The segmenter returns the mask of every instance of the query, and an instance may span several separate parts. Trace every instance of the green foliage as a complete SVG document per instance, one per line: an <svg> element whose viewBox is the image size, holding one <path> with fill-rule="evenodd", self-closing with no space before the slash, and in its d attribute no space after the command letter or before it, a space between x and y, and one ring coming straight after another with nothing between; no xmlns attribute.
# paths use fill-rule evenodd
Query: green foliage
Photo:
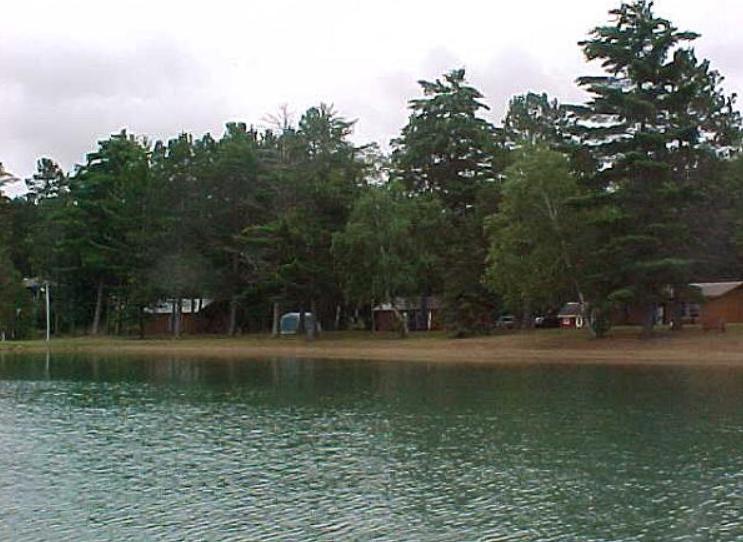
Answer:
<svg viewBox="0 0 743 542"><path fill-rule="evenodd" d="M442 227L436 235L441 241L441 251L438 255L439 277L432 282L442 285L446 325L456 337L484 332L489 328L494 300L480 284L485 264L486 242L483 230L483 215L497 197L497 178L506 153L497 136L494 127L478 115L486 109L480 92L466 83L464 69L455 70L432 82L420 81L424 97L410 101L411 115L399 138L393 141L392 165L394 175L413 197L438 197L444 209Z"/></svg>
<svg viewBox="0 0 743 542"><path fill-rule="evenodd" d="M454 70L433 82L419 81L425 97L410 101L411 115L399 138L393 141L392 159L396 175L410 192L418 194L428 193L438 196L446 207L454 212L461 214L469 211L475 203L477 193L482 186L496 178L494 151L496 147L494 126L478 115L489 108L481 101L483 96L478 90L468 85L465 79L465 69Z"/></svg>
<svg viewBox="0 0 743 542"><path fill-rule="evenodd" d="M132 252L126 236L130 229L137 226L138 204L135 195L148 178L148 161L146 147L134 137L123 132L99 143L99 150L88 155L86 165L80 168L70 180L70 194L73 204L65 209L65 222L72 232L65 241L66 246L80 255L80 267L85 271L111 282L123 282Z"/></svg>
<svg viewBox="0 0 743 542"><path fill-rule="evenodd" d="M22 285L20 275L14 267L9 257L0 244L0 333L7 339L22 339L28 336L32 328L32 312L29 293Z"/></svg>
<svg viewBox="0 0 743 542"><path fill-rule="evenodd" d="M356 147L349 140L354 124L339 116L330 105L322 104L305 111L296 128L284 121L280 134L266 133L261 141L261 156L266 166L266 175L272 188L270 200L266 207L269 213L265 219L242 230L242 257L250 260L256 279L256 285L262 285L261 291L272 299L299 309L315 305L326 329L330 315L334 315L337 306L345 303L342 281L332 247L334 235L345 228L355 201L362 192L371 166L369 149Z"/></svg>
<svg viewBox="0 0 743 542"><path fill-rule="evenodd" d="M487 333L491 330L500 300L485 288L482 282L486 267L487 241L483 226L483 220L478 214L470 217L447 217L441 233L445 245L439 264L442 268L444 324L453 337L464 337Z"/></svg>
<svg viewBox="0 0 743 542"><path fill-rule="evenodd" d="M25 182L28 190L27 198L33 202L37 203L43 200L59 197L68 190L68 184L69 180L59 165L51 159L45 157L37 160L37 170L30 179Z"/></svg>
<svg viewBox="0 0 743 542"><path fill-rule="evenodd" d="M567 119L557 100L550 100L546 93L538 94L529 91L527 94L514 96L510 101L503 125L503 134L508 144L513 148L524 144L531 145L540 144L554 146L565 144Z"/></svg>
<svg viewBox="0 0 743 542"><path fill-rule="evenodd" d="M154 144L122 132L100 142L82 166L67 174L48 157L39 160L25 197L10 201L0 196L0 251L6 275L2 308L7 316L24 303L17 285L21 275L54 282L53 321L70 332L92 322L121 333L155 300L208 296L230 311L227 332L264 327L272 301L293 309L312 309L329 329L342 311L402 295L441 295L447 328L457 337L488 331L503 301L511 311L527 313L577 298L586 303L586 314L596 334L605 333L615 304L651 305L669 300L670 292L682 292L690 280L738 279L743 253L743 162L735 156L740 140L740 116L721 88L722 77L693 51L695 35L654 14L652 1L633 0L610 12L611 22L595 28L581 45L587 59L601 63L605 73L577 80L591 97L585 104L565 106L537 91L512 98L501 129L482 117L488 108L481 93L467 82L464 69L453 70L433 81L420 81L422 96L410 101L409 119L386 157L375 144L359 147L351 141L354 124L325 103L306 110L295 125L286 108L274 120L274 129L259 131L244 123L229 123L221 137L184 135ZM16 179L0 167L0 184Z"/></svg>
<svg viewBox="0 0 743 542"><path fill-rule="evenodd" d="M515 161L505 172L500 210L487 221L490 244L486 285L502 296L511 311L517 313L544 310L578 298L577 285L580 281L580 270L575 264L589 247L581 246L583 215L570 203L582 194L575 178L570 172L568 159L563 155L543 147L525 147L519 154Z"/></svg>
<svg viewBox="0 0 743 542"><path fill-rule="evenodd" d="M592 292L596 302L617 298L616 292L630 292L622 298L652 309L652 305L666 300L671 287L684 286L692 276L693 239L687 219L700 199L701 179L697 174L700 164L713 159L737 140L739 118L719 88L719 75L709 69L708 61L699 62L687 43L699 37L692 32L681 32L669 21L655 16L652 2L637 0L612 11L613 24L594 28L589 39L580 43L588 60L599 60L608 74L601 76L582 77L577 82L593 96L586 105L572 108L578 119L576 132L604 166L593 176L592 185L596 191L595 206L610 206L614 211L603 214L603 222L592 223L592 227L603 228L604 241L594 256L605 265L593 274Z"/></svg>
<svg viewBox="0 0 743 542"><path fill-rule="evenodd" d="M361 304L376 300L389 302L397 296L419 294L415 287L420 283L419 278L426 274L432 258L425 246L426 240L418 237L427 219L434 220L441 212L434 203L407 198L395 185L372 186L357 199L345 228L333 236L333 253L337 260L348 299Z"/></svg>

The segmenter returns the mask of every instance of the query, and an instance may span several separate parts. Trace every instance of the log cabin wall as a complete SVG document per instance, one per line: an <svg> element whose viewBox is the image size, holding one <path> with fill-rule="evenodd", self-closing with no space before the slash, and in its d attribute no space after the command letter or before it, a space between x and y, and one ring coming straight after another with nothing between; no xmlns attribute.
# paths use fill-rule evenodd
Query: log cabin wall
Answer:
<svg viewBox="0 0 743 542"><path fill-rule="evenodd" d="M716 298L707 300L701 307L701 311L700 316L702 320L713 320L721 318L727 323L743 323L743 288L738 288Z"/></svg>

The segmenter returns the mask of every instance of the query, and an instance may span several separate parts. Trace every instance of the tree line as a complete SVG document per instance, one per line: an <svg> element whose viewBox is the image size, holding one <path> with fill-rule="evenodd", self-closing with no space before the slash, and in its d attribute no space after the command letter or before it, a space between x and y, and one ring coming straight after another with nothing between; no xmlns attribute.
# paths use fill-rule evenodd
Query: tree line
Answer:
<svg viewBox="0 0 743 542"><path fill-rule="evenodd" d="M162 299L172 299L177 313L183 299L209 297L224 312L224 334L269 330L278 308L312 312L326 329L355 326L376 302L393 302L400 296L438 295L442 298L445 326L457 337L489 331L497 314L508 310L526 321L567 301L579 300L595 334L605 333L615 307L632 304L647 313L645 331L651 331L657 304L680 305L691 281L739 278L743 243L743 161L739 156L742 123L733 96L722 91L722 76L695 53L691 43L700 37L655 14L652 1L635 0L610 11L608 21L579 43L587 60L600 62L604 74L581 77L576 83L590 95L583 104L561 104L540 92L513 97L500 127L482 116L488 108L481 93L467 82L464 69L453 70L433 81L420 81L421 96L409 101L409 120L384 154L377 145L358 146L350 141L354 124L325 103L307 110L296 123L284 109L265 130L230 122L220 138L182 134L168 141L152 141L123 131L100 142L83 164L66 173L51 159L41 158L22 198L0 198L0 332L21 337L36 324L22 277L38 277L53 284L53 317L56 333L134 333L143 329L147 307ZM406 321L397 311L403 333Z"/></svg>

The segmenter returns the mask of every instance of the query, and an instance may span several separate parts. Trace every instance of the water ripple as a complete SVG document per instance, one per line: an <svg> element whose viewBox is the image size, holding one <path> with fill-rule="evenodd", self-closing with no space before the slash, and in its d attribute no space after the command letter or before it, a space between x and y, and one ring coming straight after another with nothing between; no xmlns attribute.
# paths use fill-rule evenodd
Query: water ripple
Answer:
<svg viewBox="0 0 743 542"><path fill-rule="evenodd" d="M54 540L261 540L324 541L347 540L609 541L743 541L743 460L741 452L743 379L737 375L723 387L689 386L689 374L621 373L583 369L556 373L543 370L485 370L442 368L358 364L276 362L256 366L235 380L207 363L196 370L167 371L147 366L130 366L124 374L143 372L143 378L28 380L0 373L0 539L19 541ZM163 382L164 374L209 376L210 381ZM718 394L714 402L703 402L711 388Z"/></svg>

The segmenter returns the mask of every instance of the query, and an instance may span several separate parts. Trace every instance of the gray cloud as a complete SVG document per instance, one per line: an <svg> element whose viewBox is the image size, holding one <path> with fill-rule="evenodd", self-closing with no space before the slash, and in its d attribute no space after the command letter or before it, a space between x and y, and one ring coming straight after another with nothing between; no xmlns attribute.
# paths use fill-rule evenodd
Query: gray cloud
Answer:
<svg viewBox="0 0 743 542"><path fill-rule="evenodd" d="M212 88L208 70L185 49L171 41L151 39L138 42L138 46L114 51L93 50L77 45L58 46L51 43L22 44L3 48L0 54L0 142L3 161L20 176L29 176L36 157L49 156L68 168L84 159L84 154L93 150L96 141L124 128L153 137L170 137L183 130L205 130L219 128L212 125L215 115L218 119L225 106L218 91Z"/></svg>
<svg viewBox="0 0 743 542"><path fill-rule="evenodd" d="M95 147L96 141L124 128L152 139L172 137L183 131L220 133L225 121L236 120L258 123L285 101L297 114L320 101L332 102L343 116L358 120L354 139L360 143L375 141L385 146L408 120L407 101L421 95L417 80L434 78L451 69L465 66L471 83L484 93L491 121L500 123L511 96L531 90L546 92L564 102L581 101L584 96L574 83L576 77L596 69L586 65L576 43L593 26L606 22L606 12L620 0L573 0L549 4L536 0L522 0L516 3L465 1L453 9L422 0L380 0L376 3L323 0L322 6L286 0L257 5L216 0L208 5L194 0L182 0L176 10L164 3L136 0L107 6L108 17L102 18L93 0L67 2L38 0L45 8L26 2L8 2L3 11L3 31L0 35L0 159L9 170L22 177L32 174L36 158L48 155L69 169ZM743 69L738 56L743 43L735 23L743 14L740 0L713 0L707 3L678 0L656 0L657 11L682 27L700 31L703 37L694 45L726 77L725 88L732 93L743 87Z"/></svg>
<svg viewBox="0 0 743 542"><path fill-rule="evenodd" d="M138 43L136 47L113 51L92 50L79 44L34 43L32 47L27 44L11 44L3 48L0 58L0 72L3 78L19 88L25 98L31 101L38 100L48 103L59 103L86 98L93 99L122 96L146 99L182 86L199 85L205 82L204 74L194 60L173 42L153 39Z"/></svg>

